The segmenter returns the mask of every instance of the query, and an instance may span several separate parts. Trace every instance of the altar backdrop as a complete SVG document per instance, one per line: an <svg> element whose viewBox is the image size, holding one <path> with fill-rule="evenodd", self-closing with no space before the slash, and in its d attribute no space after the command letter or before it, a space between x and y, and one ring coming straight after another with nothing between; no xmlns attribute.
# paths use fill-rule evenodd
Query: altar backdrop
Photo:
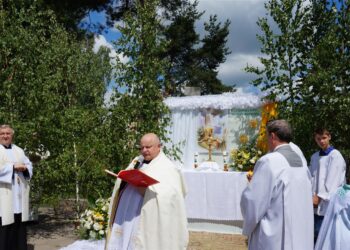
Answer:
<svg viewBox="0 0 350 250"><path fill-rule="evenodd" d="M240 135L247 135L252 136L259 129L254 125L258 125L260 121L262 101L260 96L249 94L245 94L226 93L219 95L172 97L168 98L164 101L171 111L171 124L168 130L170 142L165 145L168 148L177 147L181 151L180 156L181 160L176 162L180 167L188 169L194 167L194 156L197 152L199 163L208 159L208 136L214 137L213 146L213 158L222 168L223 164L223 152L227 152L229 160L229 153L233 148L237 148Z"/></svg>

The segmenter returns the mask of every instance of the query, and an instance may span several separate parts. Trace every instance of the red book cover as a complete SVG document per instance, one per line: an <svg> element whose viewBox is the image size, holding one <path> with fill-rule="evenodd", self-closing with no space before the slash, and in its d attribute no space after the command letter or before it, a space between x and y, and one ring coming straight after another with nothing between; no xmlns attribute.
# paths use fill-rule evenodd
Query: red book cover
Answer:
<svg viewBox="0 0 350 250"><path fill-rule="evenodd" d="M117 174L114 173L110 171L106 170L105 171L110 174L121 179L126 182L132 185L140 187L146 187L159 183L157 180L136 169L131 169L133 170L122 170Z"/></svg>

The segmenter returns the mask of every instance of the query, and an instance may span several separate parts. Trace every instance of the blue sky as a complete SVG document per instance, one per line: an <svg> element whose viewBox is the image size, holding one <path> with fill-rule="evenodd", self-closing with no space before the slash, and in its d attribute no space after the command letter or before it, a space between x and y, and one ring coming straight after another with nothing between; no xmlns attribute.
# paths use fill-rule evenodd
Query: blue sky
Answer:
<svg viewBox="0 0 350 250"><path fill-rule="evenodd" d="M260 31L256 24L257 18L265 15L264 0L199 0L198 10L206 12L196 24L197 31L202 35L204 34L203 23L208 20L210 15L217 15L219 21L224 22L228 19L231 21L230 32L227 45L232 53L227 56L227 60L219 68L219 78L224 83L228 85L236 84L240 91L247 92L257 92L257 89L250 85L249 82L254 79L254 75L246 73L243 69L248 63L251 65L259 65L258 57L260 54L260 46L256 38L256 34ZM111 43L117 39L121 35L113 28L104 31L101 36L96 39L96 47L103 45L112 48ZM105 23L105 18L103 13L91 12L87 19L94 23Z"/></svg>

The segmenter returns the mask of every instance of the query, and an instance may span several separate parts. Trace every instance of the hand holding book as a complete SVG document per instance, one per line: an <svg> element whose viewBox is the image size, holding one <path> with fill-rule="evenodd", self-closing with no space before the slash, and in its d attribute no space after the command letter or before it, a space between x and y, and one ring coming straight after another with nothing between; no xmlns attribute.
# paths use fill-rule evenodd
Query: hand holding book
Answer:
<svg viewBox="0 0 350 250"><path fill-rule="evenodd" d="M119 178L128 183L134 186L139 187L147 187L158 183L160 182L137 169L133 169L129 170L122 170L117 174L114 173L108 170L104 171L115 177Z"/></svg>

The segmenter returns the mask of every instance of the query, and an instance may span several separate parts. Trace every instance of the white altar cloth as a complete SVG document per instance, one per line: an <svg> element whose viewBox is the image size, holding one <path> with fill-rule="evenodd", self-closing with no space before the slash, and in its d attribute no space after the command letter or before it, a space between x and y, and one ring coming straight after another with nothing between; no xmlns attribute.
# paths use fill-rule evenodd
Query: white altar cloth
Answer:
<svg viewBox="0 0 350 250"><path fill-rule="evenodd" d="M196 170L197 171L209 171L207 170L214 171L220 171L220 167L219 164L213 161L205 161L203 162L202 162Z"/></svg>
<svg viewBox="0 0 350 250"><path fill-rule="evenodd" d="M220 220L234 221L243 220L240 208L240 204L241 194L248 184L245 172L238 172L210 171L184 170L183 173L188 191L185 202L186 206L187 217L193 219Z"/></svg>

